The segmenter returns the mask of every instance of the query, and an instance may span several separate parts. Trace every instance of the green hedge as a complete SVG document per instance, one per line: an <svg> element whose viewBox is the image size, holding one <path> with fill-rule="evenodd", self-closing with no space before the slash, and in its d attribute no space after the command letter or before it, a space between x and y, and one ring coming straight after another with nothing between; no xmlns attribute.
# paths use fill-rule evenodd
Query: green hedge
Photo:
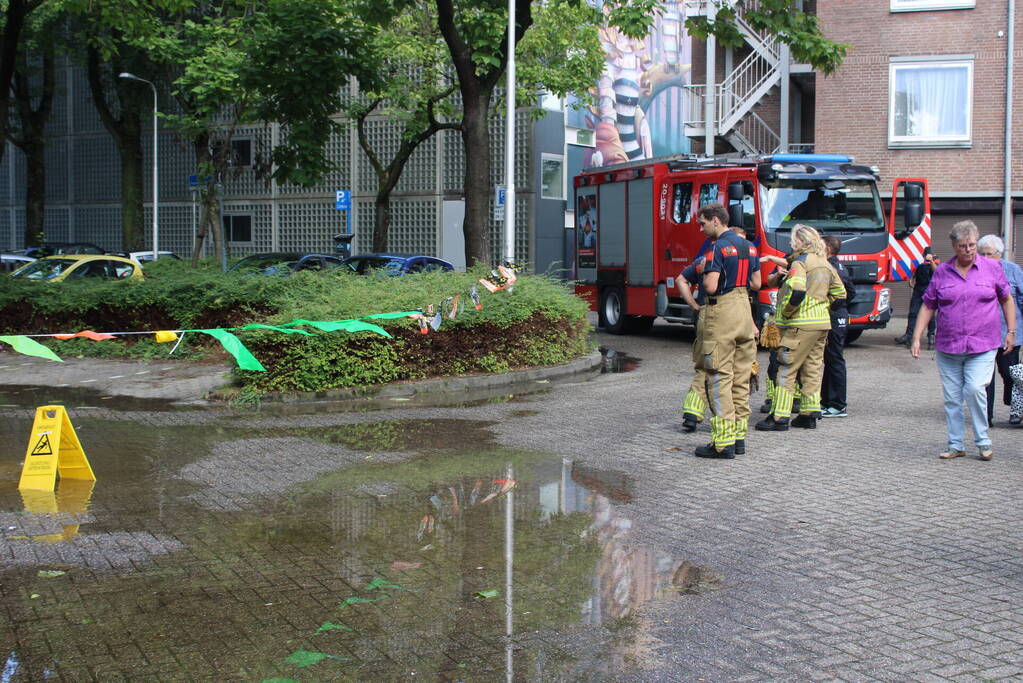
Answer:
<svg viewBox="0 0 1023 683"><path fill-rule="evenodd" d="M542 276L521 276L512 292L491 293L478 286L483 308L476 311L468 295L471 286L490 272L480 268L464 273L434 273L400 277L360 276L338 270L321 273L302 272L289 277L224 275L211 265L193 269L181 262L163 261L148 265L144 281L79 281L63 283L22 282L6 278L0 289L0 328L3 334L70 332L85 329L108 332L241 326L248 323L280 324L294 320L340 320L378 313L423 309L460 293L463 312L454 320L444 319L440 331L421 335L417 321L406 319L378 321L394 338L368 333L318 333L316 337L275 332L238 332L243 342L261 362L268 372L235 371L239 384L253 392L312 391L450 375L500 372L517 367L558 364L588 351L586 305L562 283ZM46 342L60 355L165 355L170 348L146 335L103 342L78 340ZM187 335L180 353L222 354L218 345L204 335Z"/></svg>

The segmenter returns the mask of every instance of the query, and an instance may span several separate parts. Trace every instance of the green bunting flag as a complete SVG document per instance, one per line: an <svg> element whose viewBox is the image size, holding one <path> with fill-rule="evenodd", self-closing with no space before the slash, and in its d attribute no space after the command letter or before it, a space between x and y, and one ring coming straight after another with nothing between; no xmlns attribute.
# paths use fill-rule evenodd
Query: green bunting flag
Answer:
<svg viewBox="0 0 1023 683"><path fill-rule="evenodd" d="M36 356L59 362L64 362L54 352L47 347L26 336L0 336L0 341L9 344L16 352L27 355Z"/></svg>
<svg viewBox="0 0 1023 683"><path fill-rule="evenodd" d="M277 331L292 334L300 334L310 336L318 336L305 330L270 325L255 323L236 328L227 328L234 330L234 329L247 330L263 329Z"/></svg>
<svg viewBox="0 0 1023 683"><path fill-rule="evenodd" d="M375 314L364 316L360 320L371 319L396 319L411 316L421 311L407 311L403 312L396 312Z"/></svg>
<svg viewBox="0 0 1023 683"><path fill-rule="evenodd" d="M196 330L185 330L188 331L205 333L217 339L222 345L235 359L241 369L265 372L266 370L261 364L242 343L234 334L223 329L200 329Z"/></svg>
<svg viewBox="0 0 1023 683"><path fill-rule="evenodd" d="M307 325L326 332L330 332L342 330L347 332L370 331L389 338L393 336L383 328L379 326L356 319L348 319L350 320L332 321L322 321L294 320L285 324L286 326L299 325Z"/></svg>

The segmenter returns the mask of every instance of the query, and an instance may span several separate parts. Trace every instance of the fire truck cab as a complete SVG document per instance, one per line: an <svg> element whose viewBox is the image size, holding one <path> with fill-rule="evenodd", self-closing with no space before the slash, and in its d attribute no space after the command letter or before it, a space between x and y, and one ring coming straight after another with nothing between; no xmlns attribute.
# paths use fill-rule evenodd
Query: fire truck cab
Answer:
<svg viewBox="0 0 1023 683"><path fill-rule="evenodd" d="M676 289L681 271L706 251L710 243L700 229L696 216L699 206L717 202L727 206L731 225L741 227L760 253L784 257L789 251L792 227L802 222L843 241L840 257L857 287L850 299L850 337L854 339L865 329L885 326L892 316L890 290L884 286L888 281L909 279L930 241L930 213L926 179L896 178L887 216L877 188L878 169L854 163L850 156L825 154L778 154L761 158L673 156L588 169L575 178L575 262L578 294L588 300L607 331L617 334L648 329L656 317L681 324L695 323L695 312L686 305ZM754 313L758 324L774 311L777 291L765 288L758 293ZM775 266L767 261L761 265L763 281Z"/></svg>

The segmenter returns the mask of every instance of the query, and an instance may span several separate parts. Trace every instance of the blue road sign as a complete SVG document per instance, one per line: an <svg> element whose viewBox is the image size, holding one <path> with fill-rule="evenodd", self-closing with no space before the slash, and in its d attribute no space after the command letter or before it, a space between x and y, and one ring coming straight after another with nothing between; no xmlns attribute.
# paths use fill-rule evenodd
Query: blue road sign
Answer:
<svg viewBox="0 0 1023 683"><path fill-rule="evenodd" d="M343 210L347 211L351 209L351 190L336 190L336 210Z"/></svg>

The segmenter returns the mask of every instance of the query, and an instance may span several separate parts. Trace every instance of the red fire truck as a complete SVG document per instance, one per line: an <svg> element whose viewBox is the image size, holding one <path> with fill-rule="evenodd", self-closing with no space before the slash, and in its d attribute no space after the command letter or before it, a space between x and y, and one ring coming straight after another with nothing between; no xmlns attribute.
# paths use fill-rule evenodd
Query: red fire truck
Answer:
<svg viewBox="0 0 1023 683"><path fill-rule="evenodd" d="M695 315L678 294L675 283L681 271L706 249L708 244L695 215L701 205L718 202L729 208L730 224L745 227L747 238L764 254L783 256L790 251L791 229L802 222L843 240L841 258L857 287L850 301L850 342L865 329L885 327L892 314L889 281L908 280L931 240L929 195L925 178L896 178L887 216L877 188L879 169L857 164L848 156L828 154L778 154L760 158L671 156L588 169L574 179L576 228L575 251L577 293L588 300L608 332L617 334L648 329L658 315L670 322L693 324ZM757 297L755 315L758 322L773 312L777 291L764 288ZM764 262L762 272L764 280L775 266Z"/></svg>

